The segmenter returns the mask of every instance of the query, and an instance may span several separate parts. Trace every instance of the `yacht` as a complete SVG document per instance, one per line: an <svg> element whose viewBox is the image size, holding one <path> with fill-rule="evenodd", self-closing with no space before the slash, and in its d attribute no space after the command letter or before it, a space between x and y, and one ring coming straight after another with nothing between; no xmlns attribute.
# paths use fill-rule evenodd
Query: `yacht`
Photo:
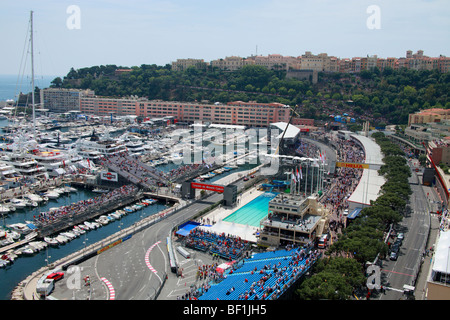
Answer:
<svg viewBox="0 0 450 320"><path fill-rule="evenodd" d="M12 165L7 163L3 161L0 161L0 177L2 180L11 181L16 181L19 176L19 175ZM9 157L5 156L4 160L9 160Z"/></svg>
<svg viewBox="0 0 450 320"><path fill-rule="evenodd" d="M31 230L26 224L22 223L14 223L6 226L8 227L22 235L25 235L31 233Z"/></svg>
<svg viewBox="0 0 450 320"><path fill-rule="evenodd" d="M54 238L56 239L54 240L57 240L59 244L64 244L68 242L69 240L68 238L60 234Z"/></svg>
<svg viewBox="0 0 450 320"><path fill-rule="evenodd" d="M0 204L0 215L9 213L10 212L10 208L7 206L3 204Z"/></svg>
<svg viewBox="0 0 450 320"><path fill-rule="evenodd" d="M24 197L32 201L34 201L38 203L42 202L43 201L45 200L40 196L36 194L32 193L28 193L24 195Z"/></svg>
<svg viewBox="0 0 450 320"><path fill-rule="evenodd" d="M40 166L44 167L47 172L48 172L49 176L58 176L62 175L66 173L65 169L71 165L71 160L68 155L65 151L55 149L51 151L39 151L32 154L32 158L37 161Z"/></svg>
<svg viewBox="0 0 450 320"><path fill-rule="evenodd" d="M44 236L44 241L50 245L54 246L58 246L59 244L58 240L55 239L57 238L45 237Z"/></svg>
<svg viewBox="0 0 450 320"><path fill-rule="evenodd" d="M57 192L52 190L48 190L48 191L43 194L43 195L49 199L56 199L61 195Z"/></svg>
<svg viewBox="0 0 450 320"><path fill-rule="evenodd" d="M97 136L94 130L90 138L79 139L75 144L79 154L85 158L95 162L102 158L102 157L106 157L123 152L127 152L127 149L124 144L117 141L113 140L107 135L102 139Z"/></svg>
<svg viewBox="0 0 450 320"><path fill-rule="evenodd" d="M9 164L13 166L15 171L22 177L33 178L44 178L42 177L48 178L47 170L28 154L24 153L13 153L8 155L8 160Z"/></svg>
<svg viewBox="0 0 450 320"><path fill-rule="evenodd" d="M25 206L32 207L38 207L38 203L39 202L28 199L23 199L22 201L27 205Z"/></svg>
<svg viewBox="0 0 450 320"><path fill-rule="evenodd" d="M10 198L10 204L16 207L17 208L25 208L27 206L26 202L20 199L16 198L12 198L11 200Z"/></svg>

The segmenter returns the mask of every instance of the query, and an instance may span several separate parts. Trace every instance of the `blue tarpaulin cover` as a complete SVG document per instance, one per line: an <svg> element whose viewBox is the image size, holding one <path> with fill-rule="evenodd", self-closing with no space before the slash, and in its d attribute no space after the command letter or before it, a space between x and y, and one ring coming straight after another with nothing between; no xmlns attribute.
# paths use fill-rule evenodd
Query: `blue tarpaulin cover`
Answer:
<svg viewBox="0 0 450 320"><path fill-rule="evenodd" d="M200 223L192 221L189 221L179 227L179 229L176 233L177 235L186 236L190 233L190 231L194 229L198 226L200 225Z"/></svg>

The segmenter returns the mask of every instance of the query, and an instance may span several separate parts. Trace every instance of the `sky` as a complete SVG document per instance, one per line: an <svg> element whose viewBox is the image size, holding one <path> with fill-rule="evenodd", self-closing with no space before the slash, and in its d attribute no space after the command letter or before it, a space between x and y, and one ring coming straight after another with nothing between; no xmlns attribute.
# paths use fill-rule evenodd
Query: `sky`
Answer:
<svg viewBox="0 0 450 320"><path fill-rule="evenodd" d="M139 66L143 64L167 65L179 58L190 58L203 59L208 62L229 56L241 56L277 54L297 57L310 50L313 54L325 53L341 58L359 57L376 55L383 58L392 57L404 57L407 50L424 50L424 54L433 57L441 55L450 56L450 0L442 0L225 0L73 0L0 0L0 40L2 44L0 54L0 74L19 74L30 69L30 63L23 54L29 52L27 33L29 26L30 11L34 11L34 47L35 75L65 76L72 67L76 69L91 66L112 64L125 67Z"/></svg>

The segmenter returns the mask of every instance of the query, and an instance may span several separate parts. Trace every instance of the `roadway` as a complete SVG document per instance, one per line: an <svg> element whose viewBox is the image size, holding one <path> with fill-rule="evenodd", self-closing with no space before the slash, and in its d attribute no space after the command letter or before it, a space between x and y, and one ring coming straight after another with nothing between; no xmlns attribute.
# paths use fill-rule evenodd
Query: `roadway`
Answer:
<svg viewBox="0 0 450 320"><path fill-rule="evenodd" d="M424 250L434 243L435 235L428 237L433 223L437 221L437 217L433 214L430 214L432 207L436 203L438 199L436 194L432 187L425 186L421 185L419 177L415 170L418 164L411 162L412 175L409 181L413 193L410 197L410 202L407 208L407 212L403 219L395 228L397 233L403 232L405 236L403 243L400 248L398 259L393 261L388 258L382 260L381 273L381 285L387 289L384 294L378 295L377 299L384 300L398 300L407 298L403 291L403 285L420 286L424 286L426 281L417 282L420 270L423 260L422 258ZM396 238L391 236L390 241L393 242ZM426 272L422 272L422 277L426 277ZM416 288L421 291L424 288Z"/></svg>
<svg viewBox="0 0 450 320"><path fill-rule="evenodd" d="M177 277L171 271L169 266L166 239L170 234L171 229L198 214L197 213L222 199L224 195L215 193L194 203L161 221L134 235L129 239L118 245L77 265L76 269L67 271L65 277L56 283L55 289L52 295L55 299L100 300L114 299L123 300L144 300L153 299L157 291L167 276L169 280ZM236 184L239 190L243 188L244 182L240 179ZM90 279L90 286L86 286L83 280L88 275Z"/></svg>

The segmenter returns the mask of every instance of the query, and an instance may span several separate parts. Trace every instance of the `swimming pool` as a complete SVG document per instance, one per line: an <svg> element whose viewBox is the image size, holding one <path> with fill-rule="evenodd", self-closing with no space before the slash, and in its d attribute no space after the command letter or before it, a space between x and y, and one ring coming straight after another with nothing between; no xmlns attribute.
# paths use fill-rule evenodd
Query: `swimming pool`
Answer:
<svg viewBox="0 0 450 320"><path fill-rule="evenodd" d="M244 206L234 212L222 220L228 222L234 222L240 224L252 226L259 227L260 220L267 216L269 203L277 194L273 193L266 192L253 200Z"/></svg>

